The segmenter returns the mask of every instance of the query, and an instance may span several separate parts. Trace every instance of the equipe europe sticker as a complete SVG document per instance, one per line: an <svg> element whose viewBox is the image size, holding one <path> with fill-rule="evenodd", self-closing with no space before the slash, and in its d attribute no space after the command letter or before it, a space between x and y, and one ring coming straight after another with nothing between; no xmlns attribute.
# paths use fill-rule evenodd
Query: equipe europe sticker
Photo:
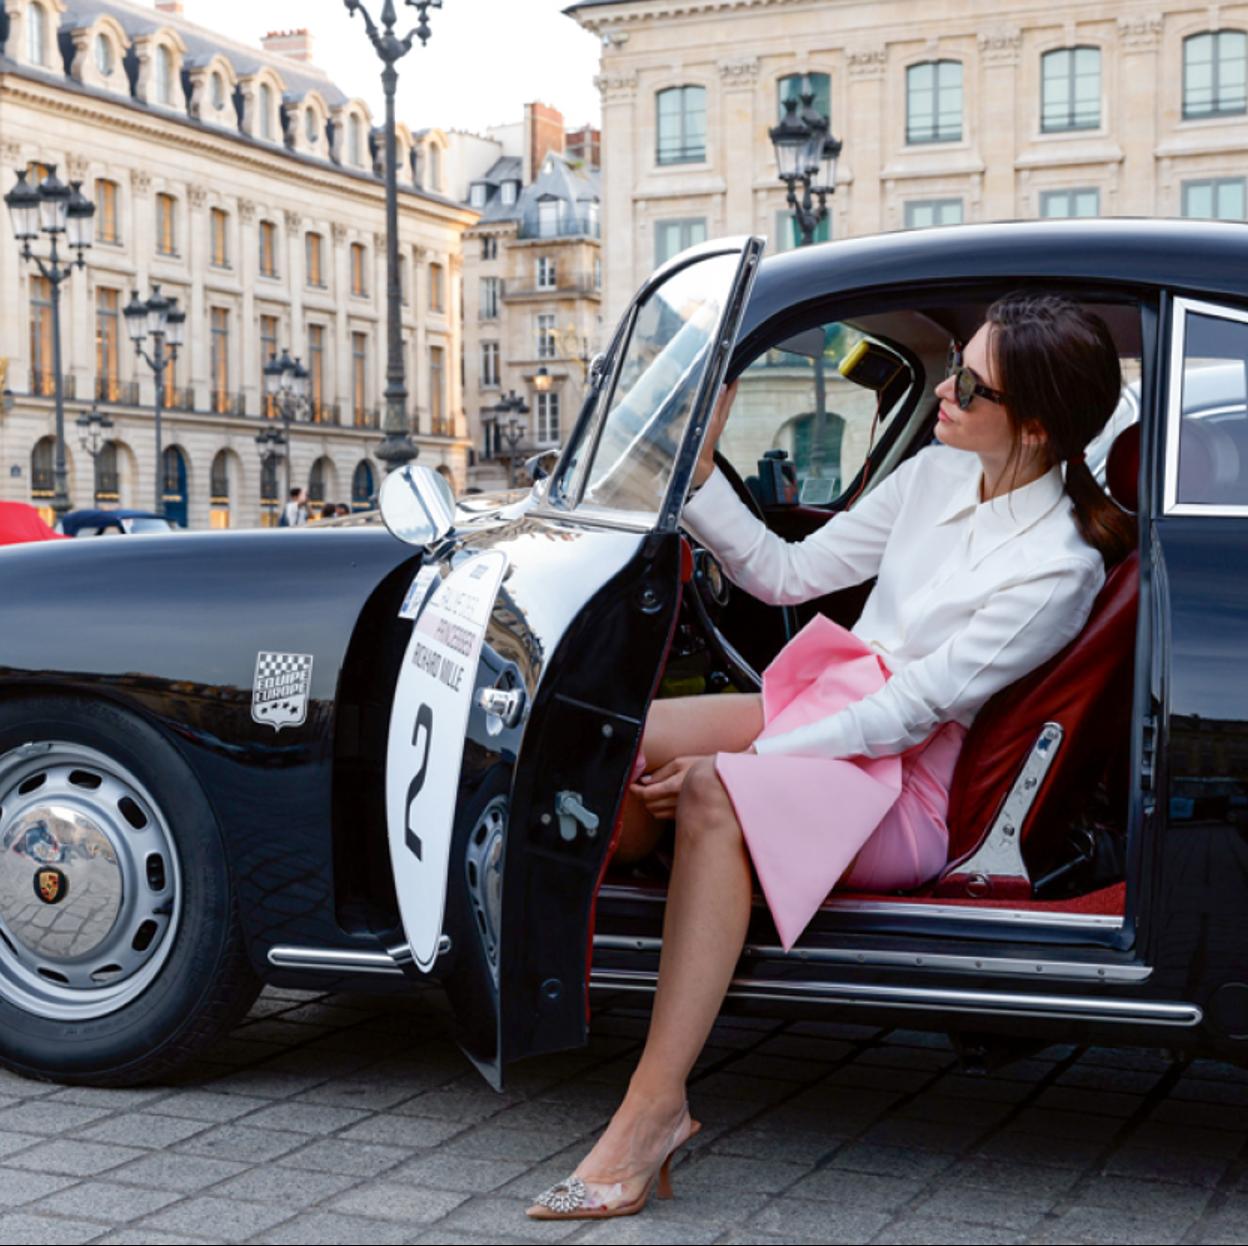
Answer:
<svg viewBox="0 0 1248 1246"><path fill-rule="evenodd" d="M306 719L314 655L265 651L260 651L257 655L252 697L251 716L257 723L272 726L277 733L284 726L301 726Z"/></svg>
<svg viewBox="0 0 1248 1246"><path fill-rule="evenodd" d="M389 847L401 917L415 964L424 972L432 970L442 932L450 854L464 744L482 641L508 560L502 551L488 550L464 562L434 586L417 609L413 629L396 686L390 722L386 766L386 808Z"/></svg>

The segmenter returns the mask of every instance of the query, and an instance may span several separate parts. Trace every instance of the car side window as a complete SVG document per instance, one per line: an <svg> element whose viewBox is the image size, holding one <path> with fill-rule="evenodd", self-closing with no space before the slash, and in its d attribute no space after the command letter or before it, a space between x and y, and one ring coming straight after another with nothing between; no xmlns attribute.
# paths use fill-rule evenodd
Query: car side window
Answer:
<svg viewBox="0 0 1248 1246"><path fill-rule="evenodd" d="M1173 354L1166 487L1167 509L1191 507L1248 508L1248 313L1206 305L1176 302L1178 322Z"/></svg>
<svg viewBox="0 0 1248 1246"><path fill-rule="evenodd" d="M761 475L764 455L787 458L795 467L800 501L811 506L831 505L844 495L866 462L879 400L882 420L904 405L922 379L907 356L887 341L847 322L835 321L813 327L774 344L743 371L733 409L718 448L744 480Z"/></svg>

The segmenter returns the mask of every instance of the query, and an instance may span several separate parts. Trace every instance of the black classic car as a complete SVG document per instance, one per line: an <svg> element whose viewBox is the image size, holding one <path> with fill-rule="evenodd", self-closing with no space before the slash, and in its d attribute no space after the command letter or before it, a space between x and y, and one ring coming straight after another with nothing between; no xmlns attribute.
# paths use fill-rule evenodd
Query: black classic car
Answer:
<svg viewBox="0 0 1248 1246"><path fill-rule="evenodd" d="M1138 515L1139 549L1111 571L1083 635L980 711L961 756L950 803L950 863L939 878L910 894L832 892L792 952L783 952L760 897L729 1007L840 1016L948 1031L968 1057L1019 1043L1070 1040L1153 1045L1238 1057L1248 1044L1248 420L1248 230L1237 225L1110 220L948 228L838 242L761 260L761 239L710 242L672 259L643 286L591 373L591 391L557 463L527 494L473 498L453 514L432 473L415 468L386 482L386 527L195 534L94 547L64 541L0 552L0 1062L36 1076L113 1085L159 1076L207 1045L249 1004L260 984L398 992L435 979L450 996L467 1053L496 1085L511 1061L583 1043L594 989L646 994L655 984L667 870L665 849L626 869L612 863L613 832L651 698L758 688L758 672L815 611L852 625L869 584L794 608L766 606L728 584L712 555L681 532L681 510L713 400L725 379L742 382L719 457L736 490L773 530L796 540L930 443L949 339L968 339L994 297L1021 286L1067 292L1106 319L1124 362L1125 400L1094 460L1118 504Z"/></svg>

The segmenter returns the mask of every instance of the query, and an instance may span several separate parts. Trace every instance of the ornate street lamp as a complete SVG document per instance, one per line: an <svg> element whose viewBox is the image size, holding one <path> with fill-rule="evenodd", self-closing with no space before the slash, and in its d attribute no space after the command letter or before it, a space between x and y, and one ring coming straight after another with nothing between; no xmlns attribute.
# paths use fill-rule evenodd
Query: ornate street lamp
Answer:
<svg viewBox="0 0 1248 1246"><path fill-rule="evenodd" d="M104 446L106 432L114 427L114 422L108 414L100 412L97 403L93 403L91 408L80 413L75 422L78 429L79 446L91 456L93 467L93 504L98 505L100 491L99 468L98 457Z"/></svg>
<svg viewBox="0 0 1248 1246"><path fill-rule="evenodd" d="M546 365L540 365L535 374L533 381L535 391L539 393L548 393L551 391L554 379L545 366Z"/></svg>
<svg viewBox="0 0 1248 1246"><path fill-rule="evenodd" d="M508 474L508 489L514 488L516 448L527 432L527 423L522 417L530 413L530 408L524 398L516 393L514 389L507 392L492 409L499 418L497 426L502 437L507 441L509 449ZM501 423L504 416L509 417L506 426Z"/></svg>
<svg viewBox="0 0 1248 1246"><path fill-rule="evenodd" d="M145 362L153 372L155 384L154 403L155 479L154 492L154 510L159 515L164 515L164 471L162 437L162 420L165 384L165 369L176 362L178 349L183 345L186 315L177 305L177 299L163 296L158 283L153 283L151 295L145 300L141 299L137 290L132 292L131 300L123 310L127 330L135 347L136 356ZM144 341L149 336L153 342L150 354L144 347Z"/></svg>
<svg viewBox="0 0 1248 1246"><path fill-rule="evenodd" d="M56 178L54 166L48 166L47 176L37 187L27 183L27 169L18 169L16 184L4 197L22 259L33 263L51 288L54 399L56 430L53 509L59 517L70 509L67 485L64 419L64 396L60 326L60 286L75 268L85 268L84 251L92 245L94 204L81 193L81 182L74 181L68 187ZM49 255L45 258L33 252L32 243L41 231L49 237ZM63 233L76 257L64 262L58 252L58 239Z"/></svg>
<svg viewBox="0 0 1248 1246"><path fill-rule="evenodd" d="M815 231L828 214L826 197L835 193L836 163L842 148L842 141L829 134L829 122L814 105L814 96L808 81L803 83L800 99L791 97L785 101L785 116L768 131L775 153L779 176L786 186L788 203L799 234L799 246L813 243Z"/></svg>
<svg viewBox="0 0 1248 1246"><path fill-rule="evenodd" d="M441 9L442 0L404 0L407 5L418 11L418 24L401 39L393 32L397 17L394 0L383 0L380 16L381 31L360 0L344 0L349 16L360 11L370 40L383 66L382 81L385 98L385 163L387 266L387 381L384 395L385 411L382 428L385 436L376 453L389 472L415 459L420 451L409 436L401 329L401 295L399 267L395 117L396 64L411 48L414 38L425 45L431 33L428 21L428 9Z"/></svg>
<svg viewBox="0 0 1248 1246"><path fill-rule="evenodd" d="M264 482L265 468L272 459L288 458L287 450L288 442L286 433L283 429L269 426L261 429L255 436L254 440L259 454L261 466L260 485L260 494L262 506L267 503L264 497ZM272 521L273 511L277 503L277 499L267 499L270 518L269 526L273 526ZM287 480L289 480L289 464L287 464Z"/></svg>
<svg viewBox="0 0 1248 1246"><path fill-rule="evenodd" d="M280 358L274 353L263 369L266 395L273 401L285 431L285 445L291 445L291 426L294 421L310 412L310 374L298 357L292 358L284 347ZM291 455L286 453L285 492L288 498L291 485Z"/></svg>

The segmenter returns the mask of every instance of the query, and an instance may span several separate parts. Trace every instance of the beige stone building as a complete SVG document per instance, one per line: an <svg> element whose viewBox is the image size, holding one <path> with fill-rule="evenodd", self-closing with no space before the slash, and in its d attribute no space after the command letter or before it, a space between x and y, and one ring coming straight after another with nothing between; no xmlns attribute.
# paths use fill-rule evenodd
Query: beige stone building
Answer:
<svg viewBox="0 0 1248 1246"><path fill-rule="evenodd" d="M780 117L784 99L806 82L844 146L825 234L844 236L925 225L1062 215L1186 215L1246 219L1248 5L1118 0L1057 0L1049 5L1020 0L579 0L566 11L602 39L600 86L603 102L603 218L606 253L604 320L610 325L657 261L704 237L749 232L767 233L773 249L793 244L768 130Z"/></svg>
<svg viewBox="0 0 1248 1246"><path fill-rule="evenodd" d="M310 370L311 410L291 431L290 481L329 501L364 503L382 475L375 454L385 378L385 249L381 138L363 101L347 97L312 63L305 31L268 36L264 50L237 45L183 19L177 0L162 0L155 9L125 0L0 0L0 163L6 192L17 168L54 163L62 180L77 179L97 205L96 238L85 269L63 283L62 325L71 500L77 506L92 505L93 462L78 442L74 418L95 400L114 421L110 444L100 456L102 501L150 508L156 488L152 372L135 357L120 313L136 288L145 297L155 282L187 311L186 343L167 382L163 474L165 505L193 527L255 525L285 485L285 466L263 464L254 438L266 415L261 368L271 354L289 348ZM460 383L460 235L477 217L446 192L444 134L398 128L404 346L410 414L422 462L443 470L464 486L468 449ZM8 392L0 414L0 497L46 503L49 497L53 412L49 290L32 266L21 262L7 219L0 234L0 353Z"/></svg>

